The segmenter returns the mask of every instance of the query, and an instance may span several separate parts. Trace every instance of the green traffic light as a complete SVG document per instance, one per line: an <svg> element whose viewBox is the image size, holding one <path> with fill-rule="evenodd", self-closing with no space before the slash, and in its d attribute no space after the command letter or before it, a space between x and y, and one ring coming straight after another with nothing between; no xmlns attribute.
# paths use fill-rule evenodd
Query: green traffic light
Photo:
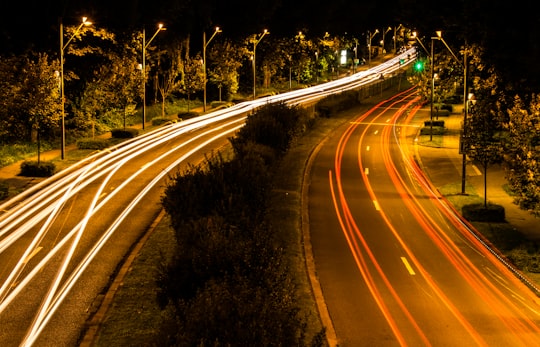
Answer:
<svg viewBox="0 0 540 347"><path fill-rule="evenodd" d="M419 72L423 71L424 69L424 63L421 61L417 61L414 65L414 69Z"/></svg>

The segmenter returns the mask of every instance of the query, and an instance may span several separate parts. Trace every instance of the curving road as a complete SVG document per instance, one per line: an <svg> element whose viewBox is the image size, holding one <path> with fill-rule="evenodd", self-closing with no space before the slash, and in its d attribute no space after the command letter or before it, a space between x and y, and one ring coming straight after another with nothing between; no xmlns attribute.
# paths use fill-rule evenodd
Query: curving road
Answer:
<svg viewBox="0 0 540 347"><path fill-rule="evenodd" d="M160 196L169 174L202 161L206 153L217 150L228 144L228 139L244 124L246 116L265 103L280 102L295 104L310 104L327 95L363 86L401 69L400 59L405 59L407 64L413 62L415 51L409 51L369 70L335 81L301 90L247 102L186 121L165 126L105 151L97 153L72 168L67 169L0 205L0 346L72 346L76 345L87 318L97 306L118 264L142 235L161 209Z"/></svg>
<svg viewBox="0 0 540 347"><path fill-rule="evenodd" d="M309 175L308 206L309 225L315 268L330 319L326 324L333 326L338 346L540 346L540 306L538 298L508 270L490 250L475 237L471 227L452 210L431 186L414 159L414 139L418 129L409 124L418 108L419 101L413 88L382 102L339 129L321 145L312 161Z"/></svg>

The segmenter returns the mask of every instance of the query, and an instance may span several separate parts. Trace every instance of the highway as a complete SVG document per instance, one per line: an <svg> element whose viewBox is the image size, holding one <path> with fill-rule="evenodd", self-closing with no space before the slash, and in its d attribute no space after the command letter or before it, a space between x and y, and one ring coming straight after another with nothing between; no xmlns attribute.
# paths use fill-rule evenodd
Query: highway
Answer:
<svg viewBox="0 0 540 347"><path fill-rule="evenodd" d="M418 97L413 89L381 102L333 133L316 151L310 165L307 207L311 242L316 272L325 303L320 309L328 312L338 346L540 346L540 307L538 298L474 235L470 226L442 199L421 170L415 155L415 139L418 129L410 123L419 107Z"/></svg>
<svg viewBox="0 0 540 347"><path fill-rule="evenodd" d="M366 85L402 68L399 59L406 59L406 65L413 61L415 53L411 50L369 70L313 87L246 102L192 119L164 126L107 150L99 152L18 195L0 206L0 346L72 346L76 344L87 319L99 301L118 265L159 213L161 194L170 174L183 170L187 165L200 163L207 154L228 145L228 140L244 123L247 116L260 106L274 102L285 102L291 104L310 104L327 95Z"/></svg>

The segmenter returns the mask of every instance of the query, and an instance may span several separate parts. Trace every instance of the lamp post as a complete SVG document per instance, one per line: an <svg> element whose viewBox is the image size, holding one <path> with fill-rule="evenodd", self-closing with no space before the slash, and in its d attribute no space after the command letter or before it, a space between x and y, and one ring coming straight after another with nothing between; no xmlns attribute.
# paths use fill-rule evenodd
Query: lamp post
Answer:
<svg viewBox="0 0 540 347"><path fill-rule="evenodd" d="M466 47L464 47L464 58L463 63L459 60L452 50L448 45L444 39L440 34L440 32L437 32L440 41L442 41L445 46L452 55L455 60L458 64L462 65L464 71L463 80L464 89L463 90L463 112L464 116L463 121L463 128L461 138L462 164L462 190L461 194L466 194L466 153L465 149L466 127L468 108L467 76L468 72L467 53ZM465 46L467 45L465 42Z"/></svg>
<svg viewBox="0 0 540 347"><path fill-rule="evenodd" d="M397 34L398 30L399 30L403 27L402 24L398 24L400 25L396 27L394 27L394 34L393 38L394 48L394 54L397 54Z"/></svg>
<svg viewBox="0 0 540 347"><path fill-rule="evenodd" d="M368 64L370 67L371 63L371 43L374 36L379 32L377 28L373 34L371 34L368 30L368 41L369 59Z"/></svg>
<svg viewBox="0 0 540 347"><path fill-rule="evenodd" d="M434 95L434 82L435 78L434 71L434 40L440 40L442 32L440 31L436 32L437 36L435 37L431 37L431 57L430 62L431 84L431 97L430 124L430 141L432 141L433 137L433 117Z"/></svg>
<svg viewBox="0 0 540 347"><path fill-rule="evenodd" d="M252 62L253 64L253 100L255 100L256 96L256 48L259 43L263 38L266 35L270 33L265 28L263 32L261 35L258 39L255 37L253 52Z"/></svg>
<svg viewBox="0 0 540 347"><path fill-rule="evenodd" d="M143 97L143 101L142 124L142 129L145 130L146 114L146 49L159 32L167 29L164 28L162 23L158 23L158 28L154 34L147 43L146 40L145 28L143 26L143 33L142 56L142 77Z"/></svg>
<svg viewBox="0 0 540 347"><path fill-rule="evenodd" d="M390 26L386 29L387 30L383 29L382 34L382 39L381 43L383 52L383 55L386 51L385 50L385 37L386 33L392 29Z"/></svg>
<svg viewBox="0 0 540 347"><path fill-rule="evenodd" d="M222 32L222 30L218 27L216 27L214 32L208 41L206 41L206 32L203 32L203 68L204 80L203 85L204 83L203 104L203 111L206 112L206 99L207 91L206 87L207 83L206 62L206 49L208 45L217 34Z"/></svg>
<svg viewBox="0 0 540 347"><path fill-rule="evenodd" d="M61 115L61 160L65 159L65 106L64 83L64 68L63 70L64 62L64 52L66 48L83 26L92 24L92 22L88 21L87 17L83 17L81 24L77 28L73 34L64 45L63 28L63 23L60 17L60 79L61 105L62 112Z"/></svg>

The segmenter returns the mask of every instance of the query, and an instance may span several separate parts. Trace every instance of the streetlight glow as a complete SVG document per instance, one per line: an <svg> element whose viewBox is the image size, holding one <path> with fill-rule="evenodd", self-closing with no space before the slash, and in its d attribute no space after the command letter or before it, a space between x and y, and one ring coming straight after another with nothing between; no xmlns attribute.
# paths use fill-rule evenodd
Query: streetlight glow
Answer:
<svg viewBox="0 0 540 347"><path fill-rule="evenodd" d="M374 36L379 32L377 28L373 34L371 34L368 30L368 42L369 58L369 62L368 64L370 67L371 63L371 43Z"/></svg>
<svg viewBox="0 0 540 347"><path fill-rule="evenodd" d="M146 114L146 49L152 41L157 35L160 31L167 30L162 23L159 23L157 30L147 43L146 40L145 28L143 26L143 33L142 56L142 64L141 68L142 76L143 98L143 103L142 108L143 106L142 119L142 129L145 130Z"/></svg>
<svg viewBox="0 0 540 347"><path fill-rule="evenodd" d="M222 32L223 31L219 28L221 27L216 27L214 32L213 34L207 42L206 39L206 32L203 32L203 68L204 80L203 84L204 88L203 107L203 111L206 112L206 97L207 91L206 87L207 83L206 62L206 49L208 45L217 34Z"/></svg>
<svg viewBox="0 0 540 347"><path fill-rule="evenodd" d="M64 54L65 50L69 44L78 33L83 26L87 26L93 24L89 20L88 22L87 17L83 17L81 23L72 35L64 45L64 31L62 19L61 17L60 19L60 77L61 106L62 111L61 114L61 160L65 159L65 105L64 82Z"/></svg>
<svg viewBox="0 0 540 347"><path fill-rule="evenodd" d="M259 43L263 38L265 35L269 34L268 30L264 28L264 30L260 37L254 41L254 46L252 59L253 67L253 100L255 100L256 96L256 48Z"/></svg>

